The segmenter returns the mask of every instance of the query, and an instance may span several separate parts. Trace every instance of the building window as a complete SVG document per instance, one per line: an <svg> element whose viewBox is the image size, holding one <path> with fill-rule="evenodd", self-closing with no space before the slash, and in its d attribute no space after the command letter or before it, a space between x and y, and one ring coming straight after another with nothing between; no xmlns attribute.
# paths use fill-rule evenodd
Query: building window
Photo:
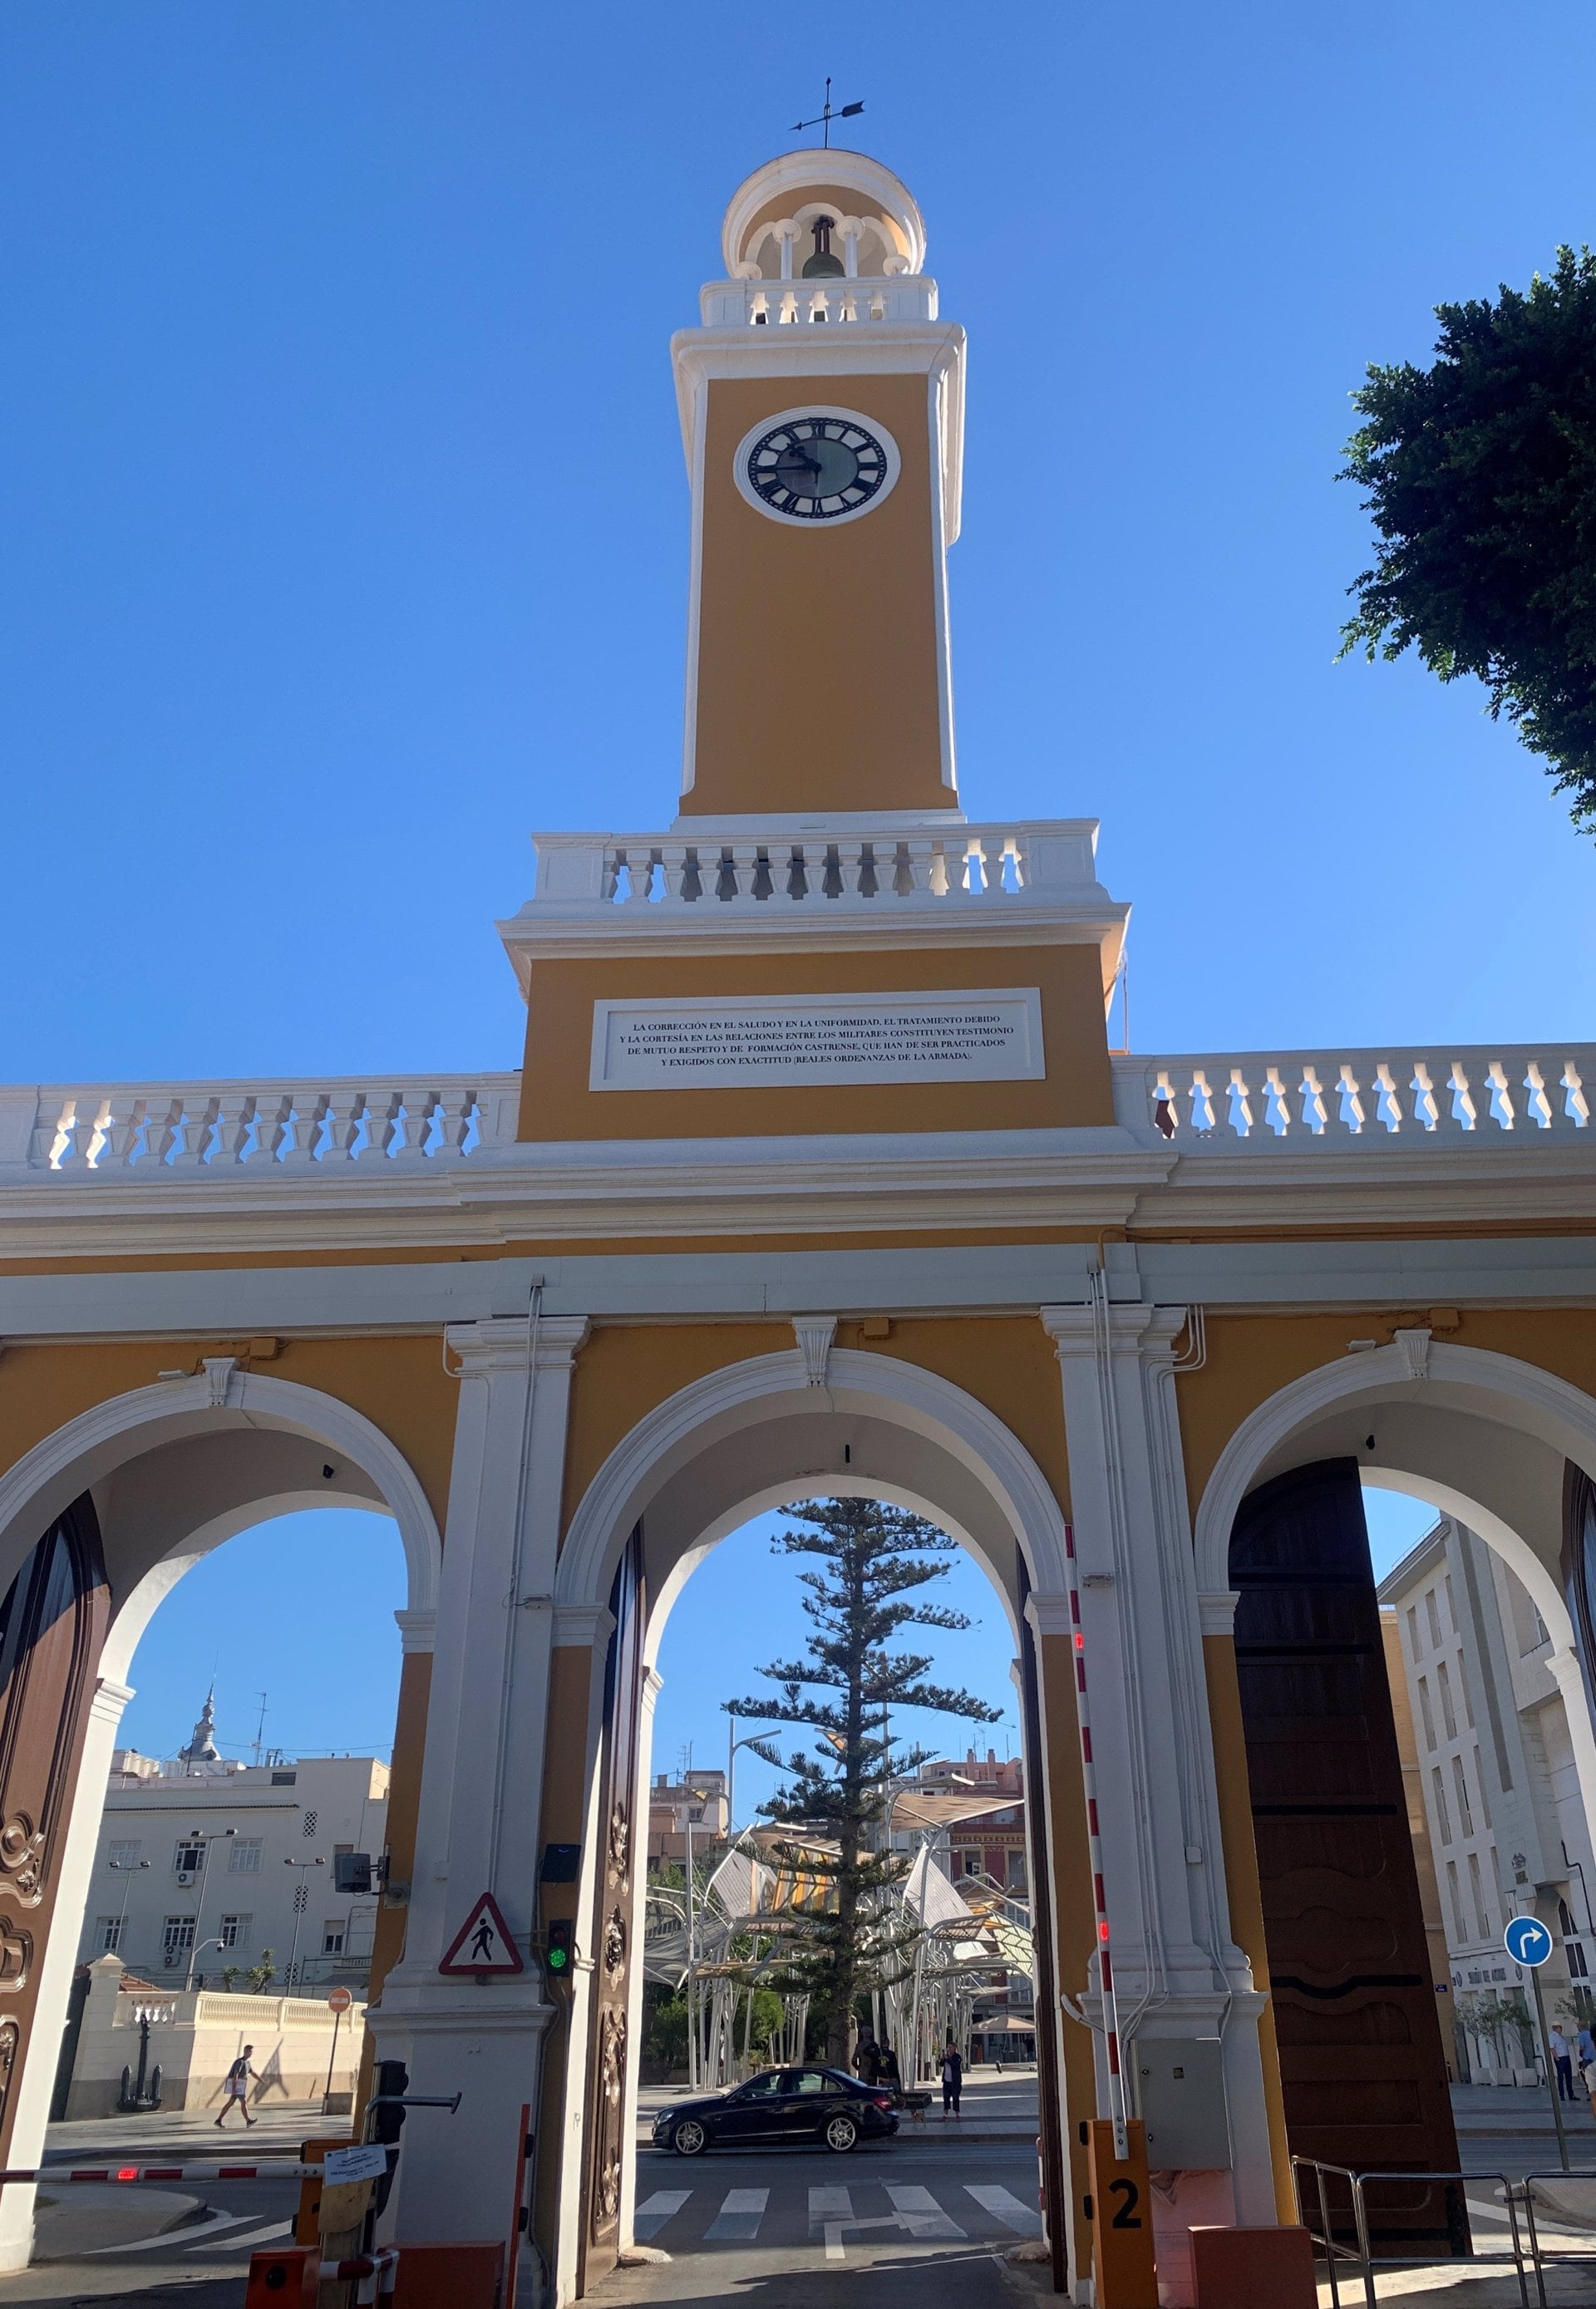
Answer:
<svg viewBox="0 0 1596 2309"><path fill-rule="evenodd" d="M1566 1950L1571 1978L1583 1980L1589 1978L1586 1957L1581 1941L1571 1940L1566 1942Z"/></svg>
<svg viewBox="0 0 1596 2309"><path fill-rule="evenodd" d="M1436 1746L1436 1742L1427 1680L1421 1676L1418 1681L1418 1684L1427 1748L1433 1751Z"/></svg>
<svg viewBox="0 0 1596 2309"><path fill-rule="evenodd" d="M297 1774L294 1770L273 1770L271 1777L271 1785L274 1786L291 1786L296 1785Z"/></svg>
<svg viewBox="0 0 1596 2309"><path fill-rule="evenodd" d="M1488 1829L1493 1826L1485 1777L1482 1767L1479 1749L1476 1743L1473 1749L1474 1779L1479 1794L1479 1806L1484 1827Z"/></svg>
<svg viewBox="0 0 1596 2309"><path fill-rule="evenodd" d="M195 1925L194 1916L168 1916L164 1920L162 1933L163 1962L169 1968L174 1967L194 1948Z"/></svg>
<svg viewBox="0 0 1596 2309"><path fill-rule="evenodd" d="M1478 1923L1479 1938L1486 1940L1491 1936L1491 1928L1488 1922L1480 1872L1477 1855L1471 1853L1467 1855L1471 1896Z"/></svg>
<svg viewBox="0 0 1596 2309"><path fill-rule="evenodd" d="M1457 1938L1462 1942L1470 1937L1463 1913L1460 1883L1455 1862L1450 1860L1445 1864L1449 1895L1455 1925Z"/></svg>
<svg viewBox="0 0 1596 2309"><path fill-rule="evenodd" d="M1444 1578L1444 1587L1451 1632L1455 1636L1459 1631L1452 1576L1448 1572Z"/></svg>
<svg viewBox="0 0 1596 2309"><path fill-rule="evenodd" d="M116 1953L119 1950L124 1933L125 1920L121 1915L114 1916L102 1916L97 1918L92 1942L97 1954Z"/></svg>
<svg viewBox="0 0 1596 2309"><path fill-rule="evenodd" d="M1449 1739L1456 1737L1456 1722L1446 1663L1441 1662L1437 1668L1437 1680L1446 1734Z"/></svg>
<svg viewBox="0 0 1596 2309"><path fill-rule="evenodd" d="M1409 1606L1406 1614L1411 1658L1416 1664L1421 1656L1421 1641L1418 1628L1416 1606Z"/></svg>
<svg viewBox="0 0 1596 2309"><path fill-rule="evenodd" d="M960 1856L961 1872L965 1877L976 1877L982 1873L982 1854L978 1851L966 1851Z"/></svg>
<svg viewBox="0 0 1596 2309"><path fill-rule="evenodd" d="M259 1873L261 1866L263 1839L259 1838L239 1838L229 1844L229 1873Z"/></svg>
<svg viewBox="0 0 1596 2309"><path fill-rule="evenodd" d="M307 1810L303 1816L301 1834L306 1838L314 1838L317 1830L318 1815L316 1810Z"/></svg>
<svg viewBox="0 0 1596 2309"><path fill-rule="evenodd" d="M1452 1829L1442 1776L1438 1767L1432 1767L1431 1771L1433 1797L1439 1829L1441 1842L1444 1846L1452 1842Z"/></svg>
<svg viewBox="0 0 1596 2309"><path fill-rule="evenodd" d="M137 1865L142 1855L142 1838L124 1838L108 1842L106 1855L108 1865L114 1869L130 1869Z"/></svg>
<svg viewBox="0 0 1596 2309"><path fill-rule="evenodd" d="M345 1938L345 1920L328 1920L324 1926L322 1954L326 1958L343 1954Z"/></svg>
<svg viewBox="0 0 1596 2309"><path fill-rule="evenodd" d="M178 1842L175 1850L173 1867L176 1873L196 1874L202 1872L204 1864L204 1845L203 1841L185 1841Z"/></svg>
<svg viewBox="0 0 1596 2309"><path fill-rule="evenodd" d="M1442 1641L1442 1636L1436 1590L1432 1586L1425 1593L1424 1600L1426 1607L1427 1620L1433 1648L1439 1648Z"/></svg>
<svg viewBox="0 0 1596 2309"><path fill-rule="evenodd" d="M247 1945L249 1928L252 1919L248 1914L222 1915L220 1924L217 1936L223 1950L242 1949Z"/></svg>
<svg viewBox="0 0 1596 2309"><path fill-rule="evenodd" d="M1453 1772L1462 1831L1465 1838L1472 1837L1474 1831L1472 1812L1469 1798L1466 1777L1462 1758L1454 1755L1453 1759Z"/></svg>
<svg viewBox="0 0 1596 2309"><path fill-rule="evenodd" d="M1005 1881L1007 1889L1023 1893L1027 1886L1028 1877L1026 1855L1023 1850L1010 1849L1005 1855Z"/></svg>

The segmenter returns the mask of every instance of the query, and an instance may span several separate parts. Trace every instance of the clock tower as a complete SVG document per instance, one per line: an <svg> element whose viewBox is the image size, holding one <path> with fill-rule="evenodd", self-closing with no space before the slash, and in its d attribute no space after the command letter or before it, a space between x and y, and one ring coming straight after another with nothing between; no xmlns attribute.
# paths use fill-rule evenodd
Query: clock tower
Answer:
<svg viewBox="0 0 1596 2309"><path fill-rule="evenodd" d="M925 228L915 198L885 166L856 152L806 150L766 164L737 190L722 226L725 278L701 290L702 326L678 333L672 349L692 497L692 550L681 809L684 817L957 810L945 555L958 533L962 454L965 333L938 317L938 286L924 272Z"/></svg>

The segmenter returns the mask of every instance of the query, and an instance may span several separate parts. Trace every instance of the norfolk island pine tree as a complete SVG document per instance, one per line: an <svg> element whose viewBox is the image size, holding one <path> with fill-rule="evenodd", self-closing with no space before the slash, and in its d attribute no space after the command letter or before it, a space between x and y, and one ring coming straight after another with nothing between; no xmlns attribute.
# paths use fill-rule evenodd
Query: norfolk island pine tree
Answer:
<svg viewBox="0 0 1596 2309"><path fill-rule="evenodd" d="M774 1824L822 1838L837 1849L816 1851L797 1834L791 1849L802 1849L804 1869L829 1889L825 1908L811 1916L792 1960L793 1985L810 1994L828 2063L846 2065L856 1998L884 1982L903 1942L881 1932L873 1914L876 1898L903 1878L908 1864L888 1851L871 1851L868 1832L885 1816L890 1776L924 1761L923 1751L907 1751L889 1732L889 1711L913 1707L984 1724L1001 1721L1002 1710L962 1690L924 1682L931 1656L889 1651L891 1638L906 1625L958 1630L971 1625L967 1614L922 1599L917 1592L946 1576L956 1540L907 1511L859 1498L803 1502L793 1511L800 1526L772 1539L772 1552L812 1558L820 1567L801 1572L804 1612L813 1626L805 1659L776 1662L759 1671L781 1688L776 1699L743 1698L724 1703L733 1717L810 1726L819 1734L811 1750L794 1750L785 1760L790 1781L759 1809ZM783 1763L773 1746L759 1743L767 1761Z"/></svg>

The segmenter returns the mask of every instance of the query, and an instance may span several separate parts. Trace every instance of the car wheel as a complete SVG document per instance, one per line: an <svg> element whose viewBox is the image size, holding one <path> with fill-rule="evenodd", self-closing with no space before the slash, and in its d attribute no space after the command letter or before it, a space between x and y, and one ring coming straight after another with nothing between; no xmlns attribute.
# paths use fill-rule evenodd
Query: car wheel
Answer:
<svg viewBox="0 0 1596 2309"><path fill-rule="evenodd" d="M708 2134L706 2126L697 2120L690 2118L683 2120L675 2126L671 2137L672 2146L676 2153L684 2157L693 2157L703 2153L708 2145Z"/></svg>
<svg viewBox="0 0 1596 2309"><path fill-rule="evenodd" d="M826 2125L823 2137L827 2146L835 2153L846 2153L853 2149L858 2137L858 2128L854 2119L846 2114L839 2114L833 2117Z"/></svg>

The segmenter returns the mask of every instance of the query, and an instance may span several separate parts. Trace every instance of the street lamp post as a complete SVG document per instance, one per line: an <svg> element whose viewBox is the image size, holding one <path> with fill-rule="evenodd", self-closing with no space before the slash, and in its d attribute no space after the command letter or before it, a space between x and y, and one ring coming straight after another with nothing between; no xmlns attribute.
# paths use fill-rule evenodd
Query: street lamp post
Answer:
<svg viewBox="0 0 1596 2309"><path fill-rule="evenodd" d="M726 1779L727 1820L727 1834L729 1839L734 1829L735 1820L734 1792L735 1756L739 1750L751 1746L757 1747L776 1729L774 1725L737 1739L733 1736L736 1717L730 1717L728 1725L728 1758Z"/></svg>
<svg viewBox="0 0 1596 2309"><path fill-rule="evenodd" d="M233 1827L220 1832L194 1831L186 1842L198 1847L201 1856L201 1872L195 1921L195 1937L189 1952L189 1960L185 1984L185 1993L193 1988L195 1963L200 1948L210 1943L199 1939L199 1926L203 1914L203 1901L208 1876L208 1852L211 1842L234 1838L238 1832Z"/></svg>
<svg viewBox="0 0 1596 2309"><path fill-rule="evenodd" d="M120 1954L125 1928L127 1902L130 1890L132 1874L141 1870L147 1872L151 1866L151 1862L142 1860L131 1863L110 1860L108 1864L111 1871L124 1873L128 1880L125 1884L118 1917L115 1953Z"/></svg>
<svg viewBox="0 0 1596 2309"><path fill-rule="evenodd" d="M295 1985L297 1966L297 1953L301 1918L308 1905L308 1889L302 1872L294 1892L294 1924L286 1985L291 1990ZM318 1857L309 1861L296 1861L290 1857L283 1863L291 1868L303 1872L325 1866L325 1857Z"/></svg>

